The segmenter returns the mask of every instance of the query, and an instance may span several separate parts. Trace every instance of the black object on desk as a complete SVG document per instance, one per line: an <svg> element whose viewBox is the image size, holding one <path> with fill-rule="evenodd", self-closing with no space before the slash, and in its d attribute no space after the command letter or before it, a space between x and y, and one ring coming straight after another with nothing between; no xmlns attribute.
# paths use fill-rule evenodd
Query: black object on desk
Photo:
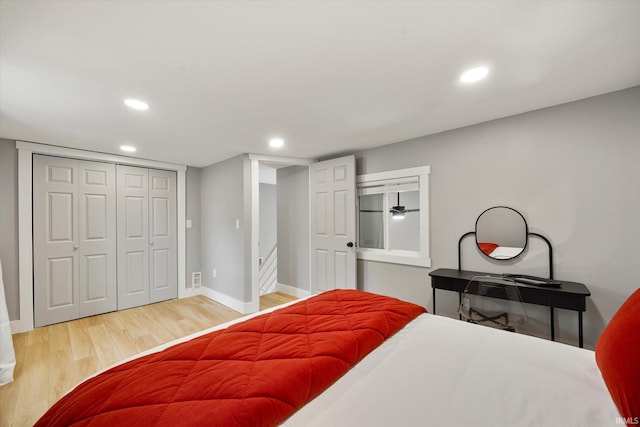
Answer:
<svg viewBox="0 0 640 427"><path fill-rule="evenodd" d="M521 283L517 283L513 286L518 286L523 302L550 307L550 330L551 340L555 341L554 314L554 307L578 312L579 334L579 346L583 348L583 313L586 309L586 297L590 296L590 292L584 284L580 283L556 280L560 287L546 287ZM458 292L460 299L467 284L473 276L486 275L490 273L450 269L438 269L430 272L433 291L433 314L436 314L436 289Z"/></svg>

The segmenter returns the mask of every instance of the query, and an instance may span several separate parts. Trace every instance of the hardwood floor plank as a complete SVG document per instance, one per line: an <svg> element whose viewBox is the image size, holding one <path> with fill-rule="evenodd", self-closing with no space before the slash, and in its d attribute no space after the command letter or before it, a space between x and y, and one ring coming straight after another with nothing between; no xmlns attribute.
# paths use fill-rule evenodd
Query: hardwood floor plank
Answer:
<svg viewBox="0 0 640 427"><path fill-rule="evenodd" d="M108 328L111 336L116 347L120 354L123 359L130 357L138 353L136 342L127 330L118 330L114 331Z"/></svg>
<svg viewBox="0 0 640 427"><path fill-rule="evenodd" d="M150 335L160 344L173 340L176 337L168 331L159 323L157 314L153 310L147 306L145 311L139 310L132 313L135 324L144 324Z"/></svg>
<svg viewBox="0 0 640 427"><path fill-rule="evenodd" d="M13 425L14 411L16 407L18 391L18 383L15 381L11 383L0 387L0 426L9 426Z"/></svg>
<svg viewBox="0 0 640 427"><path fill-rule="evenodd" d="M49 376L48 370L49 366L48 359L48 343L31 341L33 343L27 346L24 362L25 369L22 372L18 389L16 404L16 409L14 413L14 425L32 425L34 416L42 408L47 408L49 404L48 388L49 388L48 380ZM37 336L42 337L46 335L39 331ZM27 420L31 420L31 424L23 422Z"/></svg>
<svg viewBox="0 0 640 427"><path fill-rule="evenodd" d="M116 311L102 315L102 322L110 331L114 332L118 331L122 331L126 329L125 323L123 323L121 313Z"/></svg>
<svg viewBox="0 0 640 427"><path fill-rule="evenodd" d="M48 402L56 401L77 383L74 379L75 360L70 360L68 351L62 350L57 350L53 352L49 352L48 377Z"/></svg>
<svg viewBox="0 0 640 427"><path fill-rule="evenodd" d="M48 401L56 400L72 387L74 383L69 383L69 378L74 366L74 362L69 356L69 350L71 345L68 326L68 323L60 323L47 328L49 332L48 349L48 371L49 375L48 380Z"/></svg>
<svg viewBox="0 0 640 427"><path fill-rule="evenodd" d="M13 424L10 426L19 427L33 426L36 421L45 413L50 406L46 401L41 400L39 401L17 406L14 415Z"/></svg>
<svg viewBox="0 0 640 427"><path fill-rule="evenodd" d="M85 319L81 319L73 321L67 323L68 326L71 348L74 360L80 360L95 355L95 350L87 330L91 323Z"/></svg>
<svg viewBox="0 0 640 427"><path fill-rule="evenodd" d="M139 353L145 351L162 344L162 342L158 340L155 336L151 334L147 334L136 338L135 340L137 352Z"/></svg>
<svg viewBox="0 0 640 427"><path fill-rule="evenodd" d="M283 304L292 301L296 300L298 298L280 293L273 293L271 294L263 295L260 299L260 310L263 310L267 308Z"/></svg>
<svg viewBox="0 0 640 427"><path fill-rule="evenodd" d="M85 379L101 370L98 362L97 357L93 356L82 359L74 361L73 369L70 375L68 380L68 384L72 384L68 387L67 391L78 384ZM49 406L56 402L54 401L49 401ZM39 417L43 414L41 414L37 417ZM37 419L33 421L34 423Z"/></svg>
<svg viewBox="0 0 640 427"><path fill-rule="evenodd" d="M69 332L67 323L59 323L48 327L48 336L49 352L55 352L59 350L67 350L71 344L70 343Z"/></svg>
<svg viewBox="0 0 640 427"><path fill-rule="evenodd" d="M177 322L181 317L171 308L171 304L154 304L148 312L149 315L154 319L155 323L170 335L172 340L184 336L181 329Z"/></svg>
<svg viewBox="0 0 640 427"><path fill-rule="evenodd" d="M183 332L183 336L187 336L204 329L202 326L191 319L183 319L178 321L178 324Z"/></svg>
<svg viewBox="0 0 640 427"><path fill-rule="evenodd" d="M91 317L35 329L26 333L13 335L16 360L13 383L0 387L0 427L20 427L33 425L51 405L80 382L99 371L134 355L162 344L237 318L243 315L203 296L196 296ZM261 298L261 309L281 304L296 299L283 294L272 294Z"/></svg>
<svg viewBox="0 0 640 427"><path fill-rule="evenodd" d="M114 364L123 359L122 355L120 353L114 340L105 325L96 325L88 328L88 332L94 347L97 358L99 363L100 369L104 369Z"/></svg>
<svg viewBox="0 0 640 427"><path fill-rule="evenodd" d="M6 426L19 425L14 423L14 413L17 406L17 399L19 388L19 382L15 381L7 385L0 387L0 426ZM28 338L28 334L19 334L13 335L13 341L16 360L16 365L14 371L14 378L23 377L22 373L24 369L24 360Z"/></svg>
<svg viewBox="0 0 640 427"><path fill-rule="evenodd" d="M27 340L26 345L29 346L38 344L47 343L48 341L48 329L42 328L38 328L33 330L30 334L27 335Z"/></svg>
<svg viewBox="0 0 640 427"><path fill-rule="evenodd" d="M139 325L135 323L136 319L135 313L136 309L129 309L117 312L118 317L124 326L124 328L134 340L143 335L149 333L143 325Z"/></svg>

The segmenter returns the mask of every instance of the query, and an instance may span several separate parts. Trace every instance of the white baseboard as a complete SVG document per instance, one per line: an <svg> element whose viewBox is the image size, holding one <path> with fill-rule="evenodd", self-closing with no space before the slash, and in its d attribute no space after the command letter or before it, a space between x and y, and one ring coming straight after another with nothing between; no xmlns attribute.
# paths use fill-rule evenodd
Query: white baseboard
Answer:
<svg viewBox="0 0 640 427"><path fill-rule="evenodd" d="M226 306L234 310L243 314L247 314L256 312L258 310L252 302L244 302L236 299L220 292L203 286L199 288L200 294L210 299Z"/></svg>
<svg viewBox="0 0 640 427"><path fill-rule="evenodd" d="M276 287L277 292L279 292L299 298L304 298L310 296L310 291L287 285L278 283Z"/></svg>
<svg viewBox="0 0 640 427"><path fill-rule="evenodd" d="M206 287L198 288L186 288L180 293L179 298L185 298L198 295L202 295L212 300L222 304L230 308L243 314L249 314L258 311L252 302L243 302L220 292L211 289ZM276 291L301 298L308 296L310 292L301 289L281 284L277 284ZM27 332L33 330L33 323L21 320L14 320L10 322L12 334Z"/></svg>
<svg viewBox="0 0 640 427"><path fill-rule="evenodd" d="M35 329L32 321L20 320L12 320L10 323L10 327L13 334L28 332ZM201 295L200 288L185 288L179 292L178 298L186 298L198 295ZM214 299L213 297L209 299Z"/></svg>
<svg viewBox="0 0 640 427"><path fill-rule="evenodd" d="M190 288L185 288L181 290L179 290L178 294L178 298L181 299L199 295L203 294L200 291L201 288L197 288L189 287Z"/></svg>
<svg viewBox="0 0 640 427"><path fill-rule="evenodd" d="M10 321L10 327L12 334L14 334L26 332L33 330L34 328L33 322L31 322L20 320L12 320L14 321Z"/></svg>

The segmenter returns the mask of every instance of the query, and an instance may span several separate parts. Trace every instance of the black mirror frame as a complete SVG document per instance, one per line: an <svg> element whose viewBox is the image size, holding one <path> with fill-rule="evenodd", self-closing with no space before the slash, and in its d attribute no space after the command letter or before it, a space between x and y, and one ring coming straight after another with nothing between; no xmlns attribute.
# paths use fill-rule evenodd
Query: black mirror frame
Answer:
<svg viewBox="0 0 640 427"><path fill-rule="evenodd" d="M494 206L485 210L477 217L474 230L476 246L483 256L496 261L509 261L514 259L518 257L524 253L527 248L528 244L528 239L529 233L527 221L521 213L515 209L507 206ZM478 240L478 223L481 217L486 213L491 210L500 208L508 209L519 215L523 222L525 227L524 239L525 243L521 251L517 254L509 258L495 258L486 253L480 248Z"/></svg>
<svg viewBox="0 0 640 427"><path fill-rule="evenodd" d="M549 268L549 279L554 279L553 256L553 249L550 241L545 237L539 233L527 232L527 243L528 245L528 237L533 236L537 237L543 240L546 244L548 248ZM471 235L476 235L476 230L464 233L458 240L458 270L462 272L462 259L461 248L463 240L467 237ZM490 258L494 261L496 259ZM528 232L528 224L527 226L527 230Z"/></svg>

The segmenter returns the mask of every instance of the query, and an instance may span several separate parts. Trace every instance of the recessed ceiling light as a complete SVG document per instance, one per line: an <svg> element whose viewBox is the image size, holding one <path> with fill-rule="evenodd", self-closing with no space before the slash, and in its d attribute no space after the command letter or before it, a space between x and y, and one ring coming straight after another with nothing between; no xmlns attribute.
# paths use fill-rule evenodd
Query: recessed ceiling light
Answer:
<svg viewBox="0 0 640 427"><path fill-rule="evenodd" d="M460 77L460 81L464 83L471 83L479 81L483 79L488 75L489 71L488 67L478 67L467 70Z"/></svg>
<svg viewBox="0 0 640 427"><path fill-rule="evenodd" d="M275 148L281 148L284 144L284 140L281 138L272 138L269 142L270 147Z"/></svg>
<svg viewBox="0 0 640 427"><path fill-rule="evenodd" d="M133 109L140 110L148 110L149 106L148 104L142 101L134 99L126 99L124 102L127 106Z"/></svg>
<svg viewBox="0 0 640 427"><path fill-rule="evenodd" d="M132 146L126 145L122 145L121 147L120 145L120 150L127 152L135 152L136 150L136 148Z"/></svg>

